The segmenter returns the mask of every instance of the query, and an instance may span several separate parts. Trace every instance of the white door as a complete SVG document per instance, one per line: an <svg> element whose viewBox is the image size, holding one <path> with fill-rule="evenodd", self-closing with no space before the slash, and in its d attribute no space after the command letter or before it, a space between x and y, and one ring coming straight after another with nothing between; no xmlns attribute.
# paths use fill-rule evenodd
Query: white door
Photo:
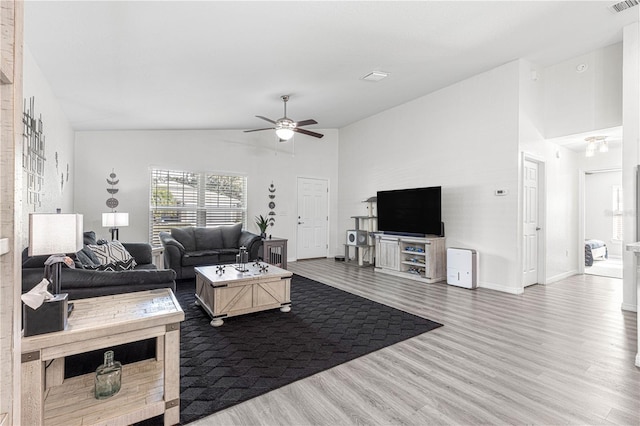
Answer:
<svg viewBox="0 0 640 426"><path fill-rule="evenodd" d="M326 257L327 253L328 209L328 181L320 179L302 178L298 178L298 193L297 197L298 201L297 240L297 251L296 255L297 259L302 259L322 257Z"/></svg>
<svg viewBox="0 0 640 426"><path fill-rule="evenodd" d="M524 164L523 193L523 217L524 223L523 230L524 234L523 243L523 285L527 286L538 283L538 251L540 224L539 215L539 164L525 159Z"/></svg>

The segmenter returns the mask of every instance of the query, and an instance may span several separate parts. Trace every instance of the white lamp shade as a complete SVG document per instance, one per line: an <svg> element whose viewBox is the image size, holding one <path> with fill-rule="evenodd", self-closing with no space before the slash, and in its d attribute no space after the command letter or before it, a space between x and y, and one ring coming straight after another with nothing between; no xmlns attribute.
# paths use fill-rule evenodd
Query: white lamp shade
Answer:
<svg viewBox="0 0 640 426"><path fill-rule="evenodd" d="M28 256L75 253L83 248L83 216L79 214L41 214L33 213L29 215L29 243Z"/></svg>
<svg viewBox="0 0 640 426"><path fill-rule="evenodd" d="M102 227L108 227L115 228L123 226L129 226L129 213L114 212L109 213L102 213Z"/></svg>

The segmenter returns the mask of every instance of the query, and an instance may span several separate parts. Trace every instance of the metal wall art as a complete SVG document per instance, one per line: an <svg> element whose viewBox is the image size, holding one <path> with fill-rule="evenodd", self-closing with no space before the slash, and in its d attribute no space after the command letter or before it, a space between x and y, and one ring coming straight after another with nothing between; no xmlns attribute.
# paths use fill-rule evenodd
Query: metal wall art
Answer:
<svg viewBox="0 0 640 426"><path fill-rule="evenodd" d="M268 196L270 200L268 204L268 206L270 210L268 214L269 218L268 221L269 225L273 227L275 223L275 218L276 214L275 209L276 206L274 201L276 189L272 181L268 189L269 193L269 195Z"/></svg>
<svg viewBox="0 0 640 426"><path fill-rule="evenodd" d="M70 168L68 162L66 165L66 176L64 171L60 172L59 161L59 157L58 152L55 152L55 159L56 175L60 175L60 191L63 192L66 183L68 183L69 179L69 172Z"/></svg>
<svg viewBox="0 0 640 426"><path fill-rule="evenodd" d="M113 210L119 205L119 201L112 195L116 194L119 190L114 186L119 183L119 179L116 179L116 175L112 168L112 171L107 179L107 183L112 186L106 189L110 196L106 201L106 206Z"/></svg>
<svg viewBox="0 0 640 426"><path fill-rule="evenodd" d="M45 138L43 132L43 127L42 116L36 117L34 105L35 101L35 97L30 97L28 106L26 98L24 101L22 121L23 123L23 138L22 161L23 169L26 173L27 199L28 204L33 206L34 212L37 207L41 207L44 193L45 171L45 164L46 160L45 151Z"/></svg>

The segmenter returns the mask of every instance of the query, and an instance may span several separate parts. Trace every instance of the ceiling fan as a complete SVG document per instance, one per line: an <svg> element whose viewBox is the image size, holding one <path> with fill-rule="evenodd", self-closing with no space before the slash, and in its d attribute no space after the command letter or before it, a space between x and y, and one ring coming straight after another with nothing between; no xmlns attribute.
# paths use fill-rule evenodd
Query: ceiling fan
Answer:
<svg viewBox="0 0 640 426"><path fill-rule="evenodd" d="M311 119L295 122L289 118L287 116L286 104L289 99L289 95L283 95L281 98L284 104L284 116L274 121L263 116L255 116L273 124L275 127L264 128L248 130L244 132L251 132L267 130L275 130L277 135L280 139L281 142L291 139L295 133L299 133L319 138L321 138L325 135L308 130L299 127L315 124L317 124L316 120Z"/></svg>

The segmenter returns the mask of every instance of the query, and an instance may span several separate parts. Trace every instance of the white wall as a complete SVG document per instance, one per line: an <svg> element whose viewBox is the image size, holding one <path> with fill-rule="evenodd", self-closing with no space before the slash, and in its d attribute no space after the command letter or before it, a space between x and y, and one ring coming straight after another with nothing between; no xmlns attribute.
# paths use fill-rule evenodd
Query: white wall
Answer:
<svg viewBox="0 0 640 426"><path fill-rule="evenodd" d="M590 173L585 176L585 235L586 239L596 239L604 241L607 246L609 257L622 257L622 246L621 241L616 241L612 240L612 225L613 221L612 200L612 189L614 185L621 186L622 182L622 171L614 171L610 172Z"/></svg>
<svg viewBox="0 0 640 426"><path fill-rule="evenodd" d="M37 116L42 116L46 158L44 175L45 181L44 193L41 207L35 207L27 203L27 197L26 178L23 178L23 247L28 245L28 213L32 212L45 213L54 213L58 207L64 213L73 213L73 186L76 175L74 164L74 132L60 107L56 97L26 45L24 52L23 96L29 102L30 97L35 96L35 112ZM67 165L69 165L69 179L67 182L66 175ZM61 179L64 172L64 185L61 185ZM56 168L56 152L58 157L58 165Z"/></svg>
<svg viewBox="0 0 640 426"><path fill-rule="evenodd" d="M325 138L319 139L296 135L293 141L278 143L271 132L265 132L246 134L239 130L219 131L209 130L185 130L181 131L131 131L77 132L76 137L75 159L79 177L75 183L75 206L77 211L84 214L85 230L93 230L101 237L109 239L108 229L101 226L101 213L109 211L105 203L108 197L106 179L113 169L119 179L117 198L119 202L118 211L130 213L130 226L119 230L120 239L124 241L148 241L149 217L149 168L156 167L178 170L224 172L246 175L248 179L248 230L260 233L253 220L256 215L268 213L268 187L273 182L276 188L276 225L268 230L271 235L288 239L288 255L290 259L296 259L296 233L297 221L296 186L298 177L322 178L329 180L330 196L330 218L337 218L338 176L337 168L338 142L338 130L321 130ZM336 224L334 220L330 225L330 254L336 252Z"/></svg>
<svg viewBox="0 0 640 426"><path fill-rule="evenodd" d="M442 185L442 213L446 228L447 246L475 248L480 253L479 280L481 286L517 293L521 291L518 258L517 217L518 211L518 98L519 63L515 61L363 120L341 129L339 150L340 180L338 237L344 241L345 231L353 227L351 215L366 214L366 204L361 202L380 190ZM506 189L510 194L499 197L494 195L495 189Z"/></svg>
<svg viewBox="0 0 640 426"><path fill-rule="evenodd" d="M622 43L617 43L544 69L542 75L545 81L544 132L546 138L562 136L622 125ZM584 72L578 72L576 66L586 63L587 67Z"/></svg>

